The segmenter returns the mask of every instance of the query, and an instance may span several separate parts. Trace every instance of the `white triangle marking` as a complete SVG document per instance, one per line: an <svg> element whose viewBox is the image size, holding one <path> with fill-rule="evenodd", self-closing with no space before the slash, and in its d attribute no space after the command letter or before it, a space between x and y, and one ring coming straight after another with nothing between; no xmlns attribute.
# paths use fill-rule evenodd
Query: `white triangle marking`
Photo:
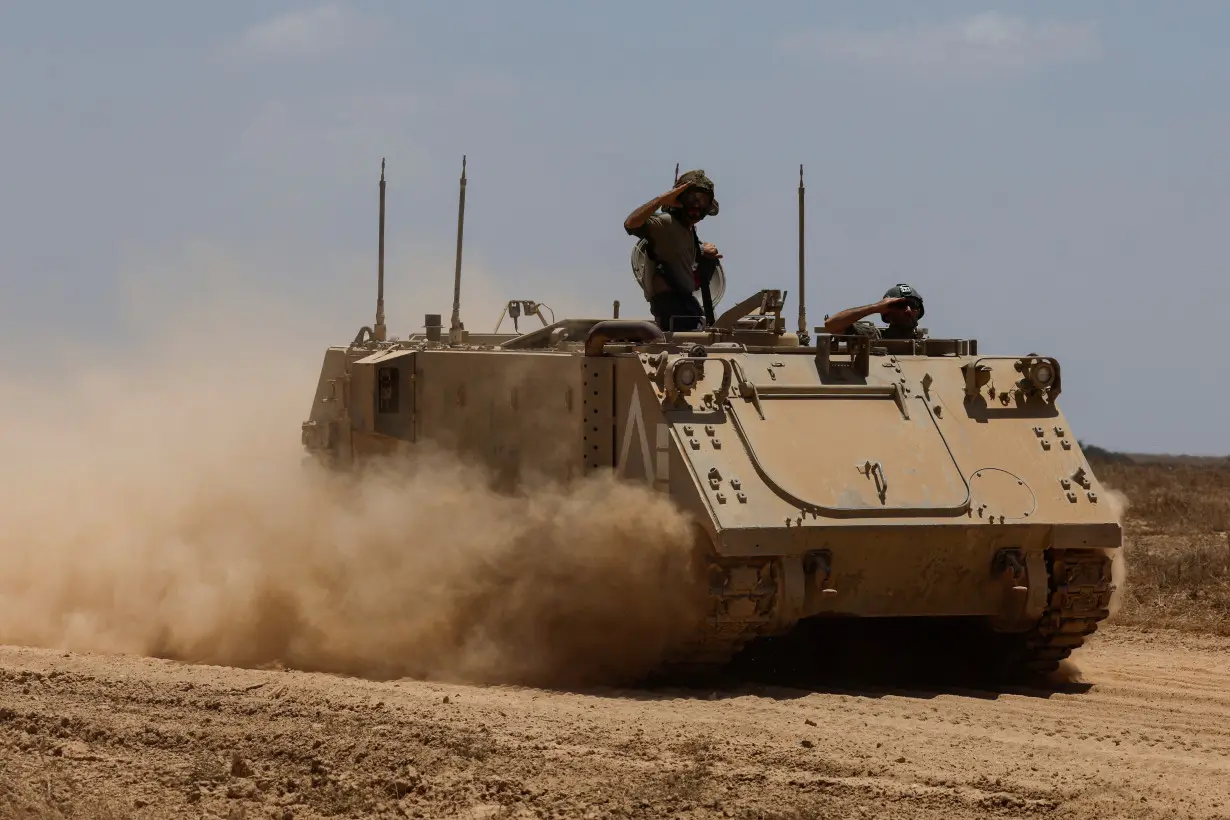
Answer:
<svg viewBox="0 0 1230 820"><path fill-rule="evenodd" d="M631 449L633 427L638 431L640 447L647 482L653 483L656 479L653 463L651 459L650 449L639 396L639 386L634 384L629 406L626 425L620 452L618 474L626 474L627 459Z"/></svg>

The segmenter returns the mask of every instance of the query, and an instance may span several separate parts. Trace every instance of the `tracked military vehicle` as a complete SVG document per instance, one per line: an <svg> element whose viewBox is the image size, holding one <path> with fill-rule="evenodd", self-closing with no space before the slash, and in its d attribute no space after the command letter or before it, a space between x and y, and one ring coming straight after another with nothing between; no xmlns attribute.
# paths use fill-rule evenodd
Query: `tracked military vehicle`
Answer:
<svg viewBox="0 0 1230 820"><path fill-rule="evenodd" d="M808 333L802 307L796 332L785 329L783 291L764 289L729 307L700 332L664 332L648 320L598 316L545 320L535 301L510 301L508 312L537 315L540 326L521 332L470 333L459 320L461 230L466 175L462 168L454 313L447 329L438 314L426 315L422 332L387 340L383 325L383 237L376 326L363 328L352 342L327 349L302 439L307 451L340 470L395 451L413 459L416 447L429 442L477 457L499 472L531 457L538 473L564 481L606 470L667 495L692 518L706 560L709 614L692 641L663 663L724 664L754 638L786 634L807 618L984 618L997 648L993 661L1017 676L1050 672L1108 616L1112 585L1111 556L1121 545L1120 525L1059 406L1061 364L1048 355L983 353L975 339L939 338L896 340ZM802 277L802 182L800 178L800 281Z"/></svg>

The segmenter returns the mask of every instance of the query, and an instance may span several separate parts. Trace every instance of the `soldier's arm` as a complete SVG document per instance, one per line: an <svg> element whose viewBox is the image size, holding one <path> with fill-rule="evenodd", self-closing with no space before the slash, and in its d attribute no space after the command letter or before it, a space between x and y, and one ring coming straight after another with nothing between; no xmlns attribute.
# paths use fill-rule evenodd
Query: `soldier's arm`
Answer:
<svg viewBox="0 0 1230 820"><path fill-rule="evenodd" d="M836 335L846 335L849 328L856 322L867 316L881 312L904 300L900 298L887 298L871 304L858 307L849 308L831 316L825 321L824 328L825 332Z"/></svg>
<svg viewBox="0 0 1230 820"><path fill-rule="evenodd" d="M624 226L627 233L633 235L637 234L651 215L655 213L660 207L670 207L675 205L679 196L689 187L685 185L680 185L640 206L636 209L625 219Z"/></svg>

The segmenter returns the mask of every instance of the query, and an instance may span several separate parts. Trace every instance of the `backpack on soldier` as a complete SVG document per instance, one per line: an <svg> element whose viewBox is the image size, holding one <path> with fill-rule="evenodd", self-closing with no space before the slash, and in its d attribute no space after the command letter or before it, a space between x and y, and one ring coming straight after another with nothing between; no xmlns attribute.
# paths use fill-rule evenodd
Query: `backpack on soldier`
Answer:
<svg viewBox="0 0 1230 820"><path fill-rule="evenodd" d="M659 264L653 255L649 240L641 237L635 244L632 249L630 261L634 278L644 294L648 297L647 287L650 275L658 270ZM710 282L710 291L712 303L715 307L724 296L726 283L721 260L717 260ZM699 288L692 293L699 300L701 295Z"/></svg>

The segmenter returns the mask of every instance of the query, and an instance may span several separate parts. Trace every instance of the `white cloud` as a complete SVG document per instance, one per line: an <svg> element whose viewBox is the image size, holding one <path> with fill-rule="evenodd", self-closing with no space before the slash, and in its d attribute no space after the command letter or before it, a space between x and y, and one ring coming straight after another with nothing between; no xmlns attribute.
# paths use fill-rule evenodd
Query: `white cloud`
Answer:
<svg viewBox="0 0 1230 820"><path fill-rule="evenodd" d="M320 59L340 55L359 45L368 44L382 32L380 21L361 15L342 4L326 3L315 7L288 13L254 25L223 47L220 56L224 61L234 65L245 65L258 62Z"/></svg>
<svg viewBox="0 0 1230 820"><path fill-rule="evenodd" d="M785 37L781 45L787 53L816 58L832 63L870 70L899 72L916 79L977 79L1040 68L1047 65L1094 58L1102 51L1095 23L1053 20L1034 22L989 11L962 19L875 31L836 29L807 31Z"/></svg>

